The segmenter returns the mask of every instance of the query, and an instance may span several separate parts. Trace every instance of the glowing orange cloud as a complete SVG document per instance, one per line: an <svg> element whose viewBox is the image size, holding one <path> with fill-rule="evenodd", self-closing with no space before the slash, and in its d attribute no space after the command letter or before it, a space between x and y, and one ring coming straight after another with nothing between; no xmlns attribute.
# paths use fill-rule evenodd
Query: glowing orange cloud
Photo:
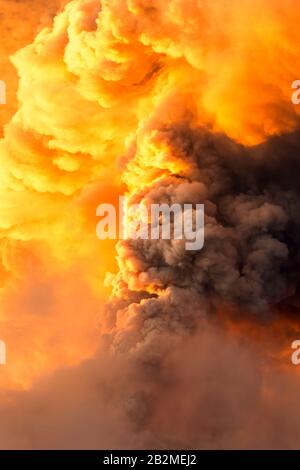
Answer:
<svg viewBox="0 0 300 470"><path fill-rule="evenodd" d="M27 252L43 266L40 276L52 285L56 278L56 297L61 298L65 281L55 274L63 269L70 283L78 271L99 303L108 295L102 285L106 270L115 270L114 243L101 245L95 237L95 209L98 203L116 201L119 193L127 191L132 199L149 185L158 184L162 178L192 174L196 169L161 138L161 128L177 122L187 121L193 126L204 125L213 130L221 130L244 145L258 143L274 134L295 129L299 121L299 109L290 102L291 84L297 77L300 61L297 48L300 38L299 29L290 27L300 21L299 9L295 0L234 1L196 2L192 0L149 1L137 0L72 0L54 19L53 23L40 31L33 43L14 55L13 60L19 75L18 110L5 130L5 135L0 145L1 161L0 180L1 278L4 289L1 295L4 308L1 319L5 332L21 308L13 293L18 285L22 292L28 292L30 281L36 283L36 275L27 274ZM28 361L42 363L41 370L54 362L48 356L49 335L45 334L39 358L35 357L33 345ZM55 311L64 330L71 323L61 312L67 307L56 304ZM40 335L44 323L41 319L34 323ZM69 356L61 340L61 356ZM79 317L86 321L85 312L79 312ZM55 337L57 327L49 327ZM32 337L27 326L28 344ZM122 268L122 253L118 263ZM86 354L94 349L86 347ZM77 280L72 287L77 291ZM70 350L77 349L68 343Z"/></svg>

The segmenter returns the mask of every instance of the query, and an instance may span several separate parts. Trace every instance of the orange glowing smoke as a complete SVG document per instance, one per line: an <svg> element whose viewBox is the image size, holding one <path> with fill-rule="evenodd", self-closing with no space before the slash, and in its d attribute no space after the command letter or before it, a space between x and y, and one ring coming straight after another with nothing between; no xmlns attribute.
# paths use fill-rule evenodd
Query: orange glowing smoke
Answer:
<svg viewBox="0 0 300 470"><path fill-rule="evenodd" d="M4 385L28 385L33 378L60 365L74 363L91 354L97 341L94 323L99 304L108 297L102 283L106 272L116 268L114 243L97 241L95 234L95 209L100 202L114 202L125 189L132 198L150 184L176 174L187 176L195 170L160 139L160 128L177 122L188 121L191 126L204 125L213 130L222 131L243 144L255 144L275 134L295 129L299 123L299 109L290 102L291 83L299 77L300 12L297 0L233 0L203 1L187 0L73 0L56 16L52 25L42 29L33 43L14 55L13 60L20 77L18 93L19 109L5 129L5 136L1 143L0 196L1 261L0 277L2 283L0 325L12 358L5 374ZM25 23L17 24L12 23L20 32ZM6 3L3 10L10 14ZM35 10L36 2L29 9Z"/></svg>

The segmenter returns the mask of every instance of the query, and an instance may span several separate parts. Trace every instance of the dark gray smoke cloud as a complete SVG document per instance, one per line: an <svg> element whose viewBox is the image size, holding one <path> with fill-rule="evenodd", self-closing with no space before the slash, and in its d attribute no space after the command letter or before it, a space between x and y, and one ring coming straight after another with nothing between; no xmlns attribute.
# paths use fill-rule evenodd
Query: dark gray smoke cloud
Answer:
<svg viewBox="0 0 300 470"><path fill-rule="evenodd" d="M191 294L211 299L215 297L242 305L246 308L258 312L265 310L296 292L299 280L299 270L300 186L298 181L300 140L299 134L271 139L268 143L248 149L233 142L224 136L212 134L204 130L192 130L187 126L181 125L161 131L161 138L172 145L173 151L192 164L192 171L186 175L172 175L160 180L135 197L148 202L185 203L204 203L206 213L205 236L205 246L202 251L189 253L184 248L184 243L180 241L126 241L121 244L121 256L137 260L132 272L126 271L127 279L131 276L138 278L140 292L144 284L146 292L150 283L160 289L174 288L191 289Z"/></svg>
<svg viewBox="0 0 300 470"><path fill-rule="evenodd" d="M216 308L220 305L228 304L236 310L240 316L247 316L255 321L264 321L284 303L295 303L299 291L300 203L298 182L300 141L298 133L287 136L276 137L257 147L247 148L235 143L225 136L213 134L205 129L192 129L186 124L162 129L159 138L171 147L173 155L190 163L189 170L184 174L170 174L134 194L132 202L161 203L204 203L206 210L205 241L204 250L197 252L185 251L184 241L123 241L119 245L120 272L118 276L120 299L112 302L108 307L106 315L106 325L112 328L113 351L126 352L135 358L139 367L152 377L153 382L164 383L161 372L164 362L176 349L180 349L182 341L197 330L205 319L210 321ZM152 410L155 400L143 397L142 404ZM199 422L195 434L203 432L202 418L198 415ZM195 356L192 361L200 361L199 348L195 343ZM220 381L221 392L226 395L226 379ZM238 371L240 367L232 358L232 364L226 363L224 367L236 367ZM261 386L259 381L259 401L263 400ZM231 383L229 387L234 395L235 387ZM236 437L229 433L234 446ZM214 420L212 408L208 419ZM205 354L205 360L209 364L211 359ZM179 361L178 368L187 363ZM222 411L227 412L228 402ZM222 434L226 430L217 429ZM262 373L260 364L257 370Z"/></svg>
<svg viewBox="0 0 300 470"><path fill-rule="evenodd" d="M116 349L131 351L143 362L159 363L161 357L172 345L174 336L193 331L200 318L209 317L219 303L229 303L245 314L263 318L282 303L297 297L299 285L300 211L299 186L298 181L300 140L298 134L273 138L266 143L256 147L246 148L221 135L214 134L204 129L193 129L187 125L180 125L161 130L159 139L170 145L174 155L190 163L189 170L183 175L170 174L144 189L137 191L132 198L133 202L160 203L204 203L206 215L205 224L205 245L203 250L191 252L185 250L185 240L174 241L128 240L120 242L118 249L121 269L118 276L119 296L108 307L104 323L114 331L114 344Z"/></svg>

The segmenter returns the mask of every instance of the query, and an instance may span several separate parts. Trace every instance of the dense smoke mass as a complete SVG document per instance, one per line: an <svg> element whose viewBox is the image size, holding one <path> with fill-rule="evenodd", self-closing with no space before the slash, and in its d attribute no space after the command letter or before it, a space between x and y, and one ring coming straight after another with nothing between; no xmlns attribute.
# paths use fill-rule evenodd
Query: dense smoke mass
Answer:
<svg viewBox="0 0 300 470"><path fill-rule="evenodd" d="M292 176L287 180L287 175L297 175L299 170L299 137L297 133L287 136L272 138L266 143L247 148L222 135L211 133L204 129L192 129L183 123L160 131L160 137L170 148L174 159L183 159L188 166L187 171L161 178L134 195L142 202L155 203L183 204L187 202L204 203L206 210L205 233L205 250L188 254L182 241L126 241L120 245L120 259L124 258L124 272L128 284L148 291L148 284L154 289L165 289L169 286L190 290L206 297L229 301L258 312L265 310L288 297L297 290L299 266L299 185L297 179ZM126 259L137 259L131 270L126 266ZM138 279L134 285L134 276Z"/></svg>
<svg viewBox="0 0 300 470"><path fill-rule="evenodd" d="M77 0L53 3L33 43L13 54L12 61L19 75L18 109L6 127L0 144L1 166L0 176L1 334L5 335L11 358L0 379L0 448L54 448L138 448L155 449L299 448L300 428L297 405L300 388L300 377L290 358L290 345L300 334L299 311L300 221L300 142L299 109L291 102L291 87L299 69L300 15L296 0L233 1L160 0ZM121 194L133 203L148 207L152 204L205 204L205 248L187 252L184 240L130 240L98 242L95 234L97 205L102 202L115 204ZM40 2L28 1L34 7L41 8Z"/></svg>

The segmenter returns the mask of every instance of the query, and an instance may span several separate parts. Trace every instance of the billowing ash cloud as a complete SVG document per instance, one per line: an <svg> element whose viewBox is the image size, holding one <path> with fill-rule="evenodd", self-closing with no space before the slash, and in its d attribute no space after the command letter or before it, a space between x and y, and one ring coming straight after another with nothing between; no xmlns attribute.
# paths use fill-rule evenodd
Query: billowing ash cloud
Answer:
<svg viewBox="0 0 300 470"><path fill-rule="evenodd" d="M299 10L296 0L284 5L280 0L215 2L187 0L140 0L72 0L55 19L52 27L41 30L34 43L17 53L13 59L20 75L19 110L8 126L1 144L0 211L2 279L5 292L7 278L26 271L23 245L36 255L43 267L51 265L48 283L54 296L42 295L41 302L32 302L32 291L24 293L29 309L55 310L66 284L59 271L90 284L92 293L99 289L94 216L97 204L115 200L121 191L134 203L205 203L205 245L203 251L187 252L184 241L122 241L117 244L118 273L107 277L112 286L112 296L99 317L99 350L93 359L71 369L61 369L48 378L46 366L39 381L26 391L2 393L0 411L0 445L4 448L83 448L123 447L166 448L299 447L300 423L296 410L300 387L299 377L281 364L280 355L298 330L298 323L277 312L298 306L300 198L297 178L300 168L299 109L290 103L291 84L299 70L299 55L295 44L299 38ZM60 305L59 326L67 338L66 358L72 349L83 350L82 344L69 346L73 324L78 332L94 306L94 296L88 294L78 315L68 298ZM101 272L114 261L114 252L104 246L101 253ZM58 334L51 327L44 343L53 345ZM78 282L69 282L77 306ZM109 199L95 200L97 195Z"/></svg>
<svg viewBox="0 0 300 470"><path fill-rule="evenodd" d="M264 144L249 148L244 147L219 134L214 134L204 129L193 129L187 125L182 124L160 130L159 138L168 148L174 159L183 160L189 168L180 174L169 174L143 189L134 191L132 198L145 204L156 203L204 203L206 215L205 224L205 245L203 250L191 252L185 250L184 241L155 241L131 240L120 242L118 249L120 272L116 280L116 291L123 309L114 316L117 340L126 333L140 344L141 338L153 337L155 330L158 335L181 328L189 330L203 314L208 315L220 302L232 304L250 315L264 316L278 304L296 295L299 287L299 255L300 205L298 180L291 175L298 173L300 141L298 133L283 137L276 137ZM128 297L128 306L124 306L124 299Z"/></svg>
<svg viewBox="0 0 300 470"><path fill-rule="evenodd" d="M222 344L220 332L207 328L207 323L214 322L214 312L221 309L222 316L230 308L236 311L239 318L247 318L259 332L259 322L269 321L269 335L273 331L272 316L284 304L296 302L299 291L300 205L298 180L293 175L299 172L300 133L271 138L268 142L249 148L236 143L224 135L214 133L204 128L193 128L189 123L167 126L155 134L155 143L165 149L167 155L171 155L178 172L164 170L167 174L145 187L131 186L130 201L144 203L204 203L206 208L205 245L202 251L186 252L184 241L158 241L128 240L120 242L117 248L120 270L114 281L114 296L101 320L103 330L111 333L111 346L114 353L129 356L142 384L134 389L124 387L124 401L131 400L130 421L143 431L152 429L153 420L161 430L161 419L168 429L174 399L180 412L173 437L178 438L177 445L203 447L258 446L295 446L294 436L287 430L287 436L273 436L274 441L254 434L258 422L269 429L272 419L291 422L291 411L286 403L282 417L278 411L281 386L286 387L284 392L292 395L299 386L298 381L280 373L270 359L268 350L261 349L257 355L224 334L224 343L231 352L223 359L218 351L217 336ZM138 143L127 161L124 179L130 180L140 164L139 157L141 150ZM220 390L211 389L209 374L219 374L218 361L226 370L236 368L237 376L228 378L227 373L219 378ZM227 393L242 397L256 417L253 422L240 402L235 409ZM187 384L192 402L190 410L181 404L179 395L183 401ZM272 411L266 406L264 387L272 396ZM162 431L158 434L161 444L167 447L172 445ZM237 384L242 364L249 369L241 383ZM186 419L190 420L190 427L183 433L177 430ZM292 323L285 339L285 347L290 347L287 338L296 333ZM186 383L185 368L194 370ZM159 396L165 392L169 401L162 403ZM175 357L178 362L173 370L169 362ZM176 366L182 369L183 378L175 372ZM203 382L196 377L198 365ZM216 419L214 405L221 414ZM154 169L151 165L140 172ZM143 445L151 445L147 438ZM236 359L230 353L242 356ZM165 169L162 158L160 168ZM265 377L264 366L269 372ZM186 358L186 347L190 352Z"/></svg>

